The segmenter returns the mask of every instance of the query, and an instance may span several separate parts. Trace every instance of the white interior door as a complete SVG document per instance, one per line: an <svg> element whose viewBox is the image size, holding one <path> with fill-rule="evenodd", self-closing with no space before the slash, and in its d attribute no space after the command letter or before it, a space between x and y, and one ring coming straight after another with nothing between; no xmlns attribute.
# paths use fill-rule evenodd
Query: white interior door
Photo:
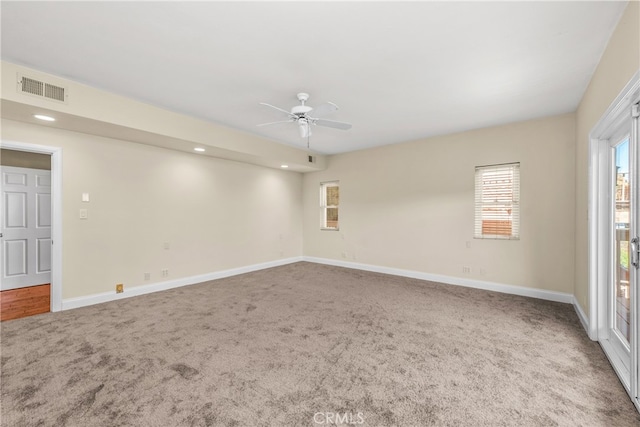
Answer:
<svg viewBox="0 0 640 427"><path fill-rule="evenodd" d="M0 291L42 284L51 283L51 252L52 248L51 233L51 173L47 170L42 170L12 167L1 167L0 171L2 179L2 243L0 247L0 278L1 276Z"/></svg>

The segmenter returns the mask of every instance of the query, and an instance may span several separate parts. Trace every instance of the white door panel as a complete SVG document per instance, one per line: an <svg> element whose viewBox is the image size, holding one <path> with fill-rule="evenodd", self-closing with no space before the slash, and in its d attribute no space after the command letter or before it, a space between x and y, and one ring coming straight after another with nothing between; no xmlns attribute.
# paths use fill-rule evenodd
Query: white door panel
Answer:
<svg viewBox="0 0 640 427"><path fill-rule="evenodd" d="M5 250L5 264L6 268L5 273L5 277L10 278L27 274L27 260L28 256L27 251L27 240L5 240L4 244ZM4 276L3 281L4 283Z"/></svg>
<svg viewBox="0 0 640 427"><path fill-rule="evenodd" d="M7 185L21 185L26 186L27 184L27 175L23 173L5 173L7 174L3 174L4 180L4 184Z"/></svg>
<svg viewBox="0 0 640 427"><path fill-rule="evenodd" d="M37 262L36 264L38 273L47 273L51 271L51 250L52 242L50 238L41 238L37 240Z"/></svg>
<svg viewBox="0 0 640 427"><path fill-rule="evenodd" d="M40 173L36 174L36 186L41 188L43 187L47 187L50 194L51 182L51 180L50 171L41 171L44 172L48 172L46 173Z"/></svg>
<svg viewBox="0 0 640 427"><path fill-rule="evenodd" d="M36 228L46 228L50 229L51 225L51 194L39 193L36 196Z"/></svg>
<svg viewBox="0 0 640 427"><path fill-rule="evenodd" d="M0 290L4 290L43 284L51 282L51 181L50 171L11 167L1 167L2 179L2 236L0 271Z"/></svg>
<svg viewBox="0 0 640 427"><path fill-rule="evenodd" d="M6 221L5 228L9 229L16 228L23 228L27 227L27 196L26 192L5 192L5 207L6 213L5 217Z"/></svg>

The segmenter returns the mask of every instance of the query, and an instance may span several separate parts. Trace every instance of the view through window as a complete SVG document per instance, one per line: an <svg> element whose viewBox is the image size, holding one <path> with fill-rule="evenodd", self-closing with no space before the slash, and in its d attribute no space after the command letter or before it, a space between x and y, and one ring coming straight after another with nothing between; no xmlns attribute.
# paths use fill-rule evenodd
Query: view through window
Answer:
<svg viewBox="0 0 640 427"><path fill-rule="evenodd" d="M474 237L486 239L519 239L520 201L520 163L510 163L497 165L479 166L475 168L475 222Z"/></svg>
<svg viewBox="0 0 640 427"><path fill-rule="evenodd" d="M336 180L332 182L321 183L321 220L322 218L321 227L322 229L337 230L339 229L339 184Z"/></svg>

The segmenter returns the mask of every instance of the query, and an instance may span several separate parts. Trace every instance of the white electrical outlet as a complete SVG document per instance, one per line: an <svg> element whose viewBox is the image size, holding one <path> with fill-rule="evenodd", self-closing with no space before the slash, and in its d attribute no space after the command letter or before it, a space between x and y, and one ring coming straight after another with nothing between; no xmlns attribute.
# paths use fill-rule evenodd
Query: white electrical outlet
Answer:
<svg viewBox="0 0 640 427"><path fill-rule="evenodd" d="M150 273L146 272L144 274L144 280L146 281L150 280L150 275L151 277Z"/></svg>
<svg viewBox="0 0 640 427"><path fill-rule="evenodd" d="M466 274L469 274L471 272L471 268L468 266L463 266L462 268L462 272Z"/></svg>
<svg viewBox="0 0 640 427"><path fill-rule="evenodd" d="M168 269L164 269L161 271L162 277L168 277L169 273L169 270Z"/></svg>

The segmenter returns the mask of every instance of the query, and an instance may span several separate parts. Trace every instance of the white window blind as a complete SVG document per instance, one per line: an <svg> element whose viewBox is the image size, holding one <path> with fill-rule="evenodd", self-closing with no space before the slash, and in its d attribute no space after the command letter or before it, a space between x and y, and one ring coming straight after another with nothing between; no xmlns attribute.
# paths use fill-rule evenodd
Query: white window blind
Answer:
<svg viewBox="0 0 640 427"><path fill-rule="evenodd" d="M478 166L475 170L475 222L474 237L489 239L519 239L520 213L520 162L507 164L484 166Z"/></svg>
<svg viewBox="0 0 640 427"><path fill-rule="evenodd" d="M335 230L339 230L339 214L338 216L339 208L339 184L338 180L333 182L320 183L320 197L321 219L321 229Z"/></svg>

